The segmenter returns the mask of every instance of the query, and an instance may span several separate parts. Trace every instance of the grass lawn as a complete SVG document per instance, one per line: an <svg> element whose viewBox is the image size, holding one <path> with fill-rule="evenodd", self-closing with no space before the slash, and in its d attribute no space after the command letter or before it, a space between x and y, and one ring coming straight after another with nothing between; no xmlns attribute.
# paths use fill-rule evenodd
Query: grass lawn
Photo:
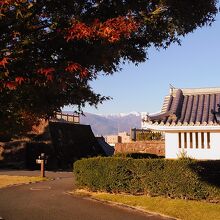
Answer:
<svg viewBox="0 0 220 220"><path fill-rule="evenodd" d="M196 201L176 199L171 199L159 197L136 196L130 195L117 194L99 193L88 192L88 194L94 198L109 201L128 205L140 208L150 212L154 212L184 220L220 220L220 204L216 204Z"/></svg>
<svg viewBox="0 0 220 220"><path fill-rule="evenodd" d="M27 183L35 182L45 180L45 178L39 177L35 177L19 176L12 176L4 175L0 175L0 188L6 187L10 185L18 184Z"/></svg>

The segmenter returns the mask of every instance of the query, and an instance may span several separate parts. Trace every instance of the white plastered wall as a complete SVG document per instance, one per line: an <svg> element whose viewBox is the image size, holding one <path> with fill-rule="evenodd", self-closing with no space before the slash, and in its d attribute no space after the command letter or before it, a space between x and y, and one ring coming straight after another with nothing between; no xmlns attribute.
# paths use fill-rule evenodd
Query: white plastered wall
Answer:
<svg viewBox="0 0 220 220"><path fill-rule="evenodd" d="M190 148L189 137L189 133L187 133L187 148L184 147L184 140L183 136L181 140L181 148L179 148L179 140L178 131L176 132L165 132L165 157L169 159L175 159L185 154L187 156L191 158L205 160L219 160L220 158L220 131L208 131L210 134L210 147L209 149L206 143L203 149L201 143L201 133L199 132L198 134L199 144L198 148L196 148L195 143L195 133L193 133L193 146L194 147ZM205 141L206 139L206 134L204 137Z"/></svg>

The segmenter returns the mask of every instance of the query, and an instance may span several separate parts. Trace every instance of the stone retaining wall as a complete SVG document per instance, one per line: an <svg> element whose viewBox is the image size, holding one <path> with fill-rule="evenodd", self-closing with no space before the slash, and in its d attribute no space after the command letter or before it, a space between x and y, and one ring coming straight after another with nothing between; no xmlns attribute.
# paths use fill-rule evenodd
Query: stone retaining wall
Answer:
<svg viewBox="0 0 220 220"><path fill-rule="evenodd" d="M26 152L25 147L26 149L26 144L27 140L13 140L15 141L4 142L0 142L0 169L1 167L8 168L17 168L17 169L26 167L24 162L26 158Z"/></svg>

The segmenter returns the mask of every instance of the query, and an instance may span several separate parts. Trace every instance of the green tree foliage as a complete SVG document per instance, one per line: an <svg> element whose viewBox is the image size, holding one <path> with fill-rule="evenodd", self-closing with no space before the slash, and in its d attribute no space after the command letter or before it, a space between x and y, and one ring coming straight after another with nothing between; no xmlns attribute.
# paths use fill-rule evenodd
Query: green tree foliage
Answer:
<svg viewBox="0 0 220 220"><path fill-rule="evenodd" d="M141 132L137 132L137 138L136 136L137 141L143 141L158 140L162 140L163 136L162 136L161 132L154 132L148 131L144 132L140 131Z"/></svg>
<svg viewBox="0 0 220 220"><path fill-rule="evenodd" d="M211 24L217 11L215 0L187 0L183 1L173 0L139 0L135 1L127 0L55 0L1 0L0 5L0 100L1 108L0 113L1 133L11 130L13 134L18 129L11 129L15 120L21 132L26 122L26 116L31 115L33 124L39 118L51 116L62 107L69 104L83 107L87 103L91 105L96 105L109 98L95 93L90 86L89 82L96 79L99 73L106 74L111 74L117 71L121 62L128 61L136 63L143 62L147 59L147 50L151 45L160 48L167 48L170 44L175 42L179 43L179 38L194 30L198 27Z"/></svg>

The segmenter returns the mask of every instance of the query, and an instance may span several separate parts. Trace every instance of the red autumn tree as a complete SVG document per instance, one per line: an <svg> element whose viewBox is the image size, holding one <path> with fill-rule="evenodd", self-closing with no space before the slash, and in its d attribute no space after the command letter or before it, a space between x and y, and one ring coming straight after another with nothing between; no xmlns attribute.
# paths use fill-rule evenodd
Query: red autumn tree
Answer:
<svg viewBox="0 0 220 220"><path fill-rule="evenodd" d="M82 107L87 103L95 105L109 98L94 93L89 84L90 80L95 80L100 72L104 74L111 74L118 70L120 63L126 60L137 63L145 61L147 56L147 49L151 46L167 48L172 42L179 42L180 36L184 36L196 28L207 24L211 24L217 11L215 0L188 0L184 1L172 0L141 0L135 1L125 0L78 0L74 1L66 0L0 0L0 99L1 103L0 118L1 125L0 133L16 134L24 129L26 115L32 115L33 123L39 118L49 117L66 105L74 105Z"/></svg>

